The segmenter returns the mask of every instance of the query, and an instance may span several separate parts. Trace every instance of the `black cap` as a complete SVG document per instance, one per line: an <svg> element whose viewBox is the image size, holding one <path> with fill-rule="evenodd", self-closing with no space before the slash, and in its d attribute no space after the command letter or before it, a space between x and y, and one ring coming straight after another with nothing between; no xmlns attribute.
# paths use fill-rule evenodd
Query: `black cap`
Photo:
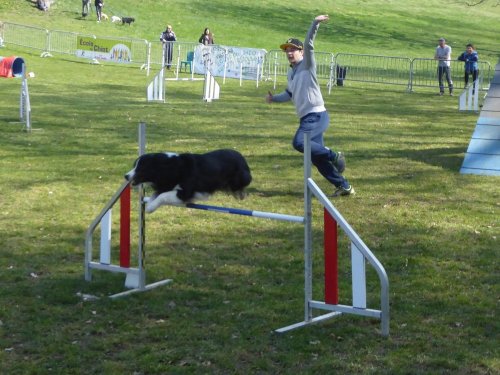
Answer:
<svg viewBox="0 0 500 375"><path fill-rule="evenodd" d="M286 42L286 43L280 45L281 50L285 50L290 47L293 47L298 49L301 50L303 49L303 44L300 40L293 38L289 38Z"/></svg>

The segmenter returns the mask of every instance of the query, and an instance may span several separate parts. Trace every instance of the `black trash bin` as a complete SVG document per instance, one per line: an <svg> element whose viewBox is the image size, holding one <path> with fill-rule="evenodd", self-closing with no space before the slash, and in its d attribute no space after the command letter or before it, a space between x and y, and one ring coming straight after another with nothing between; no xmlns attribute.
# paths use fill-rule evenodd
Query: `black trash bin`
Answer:
<svg viewBox="0 0 500 375"><path fill-rule="evenodd" d="M336 82L337 86L343 86L344 84L344 80L346 77L347 71L348 69L349 68L338 65L336 67L336 75L337 79Z"/></svg>

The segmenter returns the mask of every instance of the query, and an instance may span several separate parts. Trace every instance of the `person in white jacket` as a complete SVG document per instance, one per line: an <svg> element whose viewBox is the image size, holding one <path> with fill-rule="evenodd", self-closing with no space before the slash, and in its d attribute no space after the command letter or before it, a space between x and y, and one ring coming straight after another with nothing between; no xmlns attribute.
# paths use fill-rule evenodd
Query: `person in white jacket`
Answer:
<svg viewBox="0 0 500 375"><path fill-rule="evenodd" d="M270 91L266 98L267 103L292 101L295 106L297 115L301 121L292 143L295 150L304 153L304 132L311 132L311 160L321 174L336 187L332 197L354 195L355 191L342 174L345 169L345 158L341 152L335 152L329 148L324 146L323 135L329 125L329 116L326 110L316 74L316 64L314 56L314 42L320 23L329 19L329 15L319 15L313 21L307 33L304 44L299 39L291 38L279 47L286 53L291 68L287 75L288 82L286 90L274 96Z"/></svg>

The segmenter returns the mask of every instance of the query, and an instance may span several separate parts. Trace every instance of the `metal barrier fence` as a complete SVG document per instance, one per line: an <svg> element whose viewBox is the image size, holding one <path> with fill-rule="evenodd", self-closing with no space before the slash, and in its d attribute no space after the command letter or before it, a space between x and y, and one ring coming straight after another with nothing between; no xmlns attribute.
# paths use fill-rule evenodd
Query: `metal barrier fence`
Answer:
<svg viewBox="0 0 500 375"><path fill-rule="evenodd" d="M116 37L98 37L92 34L83 34L56 30L48 32L47 44L44 51L53 54L63 54L77 56L78 46L78 38L89 38L98 39L102 41L113 41L122 42L130 45L130 49L132 58L131 63L142 65L147 63L148 51L148 44L147 40L139 39Z"/></svg>
<svg viewBox="0 0 500 375"><path fill-rule="evenodd" d="M321 84L325 83L329 90L336 84L355 82L405 86L410 92L417 87L437 88L438 84L437 79L437 60L425 58L413 58L341 53L336 54L316 51L315 54L317 66L317 77ZM52 31L42 28L0 21L0 40L7 44L34 49L48 53L56 53L77 56L77 39L81 37L97 38L96 36L62 31ZM273 80L275 89L279 80L287 75L289 64L285 54L280 50L271 50L265 54L264 61L240 61L241 72L258 80ZM162 58L164 45L159 41L150 42L146 40L115 37L99 37L100 40L121 40L131 46L132 59L131 63L146 67L149 75L149 70L153 65L163 66ZM172 66L178 76L180 63L186 61L189 52L194 52L199 43L174 42L172 52ZM451 73L455 88L461 90L464 86L464 63L454 60L451 64ZM479 90L484 90L488 88L493 75L490 63L486 61L478 62L480 74L483 83ZM215 55L210 58L224 59L224 63L234 60L230 54L233 47L221 46L213 46ZM262 63L262 71L258 70Z"/></svg>
<svg viewBox="0 0 500 375"><path fill-rule="evenodd" d="M290 65L286 55L282 50L270 50L266 54L262 76L267 80L272 80L274 83L274 88L276 88L278 77L282 76L286 77ZM320 82L326 81L326 84L330 86L335 77L334 66L335 68L335 57L333 53L321 52L315 52L316 66L317 77Z"/></svg>
<svg viewBox="0 0 500 375"><path fill-rule="evenodd" d="M23 25L7 22L0 22L0 36L4 41L4 43L37 50L51 54L61 54L77 56L78 44L78 38L84 37L97 39L95 35L70 32L55 30L49 30L37 27ZM123 41L130 45L133 59L132 63L142 65L148 63L148 44L147 40L129 38L111 37L99 37L100 40L104 40ZM160 57L161 55L161 47L160 49Z"/></svg>
<svg viewBox="0 0 500 375"><path fill-rule="evenodd" d="M411 70L410 91L415 87L437 87L437 61L433 59L416 58L412 60ZM455 89L462 89L465 87L464 76L464 62L455 60L450 60L450 71L453 84ZM479 89L486 91L492 78L492 71L490 63L486 61L479 61L478 64L479 71L482 78L482 83Z"/></svg>
<svg viewBox="0 0 500 375"><path fill-rule="evenodd" d="M48 42L49 30L37 27L29 26L7 22L0 22L0 36L6 44L10 44L21 47L24 47L41 51L46 51Z"/></svg>
<svg viewBox="0 0 500 375"><path fill-rule="evenodd" d="M194 49L199 43L179 42L168 42L167 44L172 46L172 65L174 68L178 66L181 61L186 61L188 53L194 51ZM150 65L148 66L155 65L163 66L163 62L162 60L164 44L158 40L149 43L149 59L144 61Z"/></svg>
<svg viewBox="0 0 500 375"><path fill-rule="evenodd" d="M410 81L411 62L410 58L375 55L360 55L354 54L338 53L335 58L337 66L343 68L345 73L344 81L354 81L397 85L410 86ZM340 69L335 68L337 76Z"/></svg>
<svg viewBox="0 0 500 375"><path fill-rule="evenodd" d="M336 84L348 82L357 82L405 86L408 91L412 91L417 87L437 88L438 84L437 77L437 61L433 59L416 58L412 59L404 57L339 53L335 55L316 52L316 56L331 55L329 66L325 58L317 58L317 74L319 80L326 79L328 88ZM286 55L281 50L272 50L267 54L264 75L268 80L273 80L275 89L279 77L286 77L289 65ZM464 89L464 62L452 60L451 65L451 74L455 89ZM490 63L486 61L480 61L478 64L483 83L479 90L487 90L492 76L492 71Z"/></svg>

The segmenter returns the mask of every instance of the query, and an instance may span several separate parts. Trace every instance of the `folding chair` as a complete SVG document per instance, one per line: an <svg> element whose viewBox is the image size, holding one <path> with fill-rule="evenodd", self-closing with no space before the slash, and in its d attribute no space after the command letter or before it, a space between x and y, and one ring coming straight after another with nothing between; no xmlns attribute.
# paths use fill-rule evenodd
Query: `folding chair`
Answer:
<svg viewBox="0 0 500 375"><path fill-rule="evenodd" d="M192 66L194 57L194 53L195 52L191 51L187 53L187 58L185 61L181 61L180 64L180 71L182 71L184 66L184 69L187 71L188 66L189 68L189 73L193 72L192 71Z"/></svg>

